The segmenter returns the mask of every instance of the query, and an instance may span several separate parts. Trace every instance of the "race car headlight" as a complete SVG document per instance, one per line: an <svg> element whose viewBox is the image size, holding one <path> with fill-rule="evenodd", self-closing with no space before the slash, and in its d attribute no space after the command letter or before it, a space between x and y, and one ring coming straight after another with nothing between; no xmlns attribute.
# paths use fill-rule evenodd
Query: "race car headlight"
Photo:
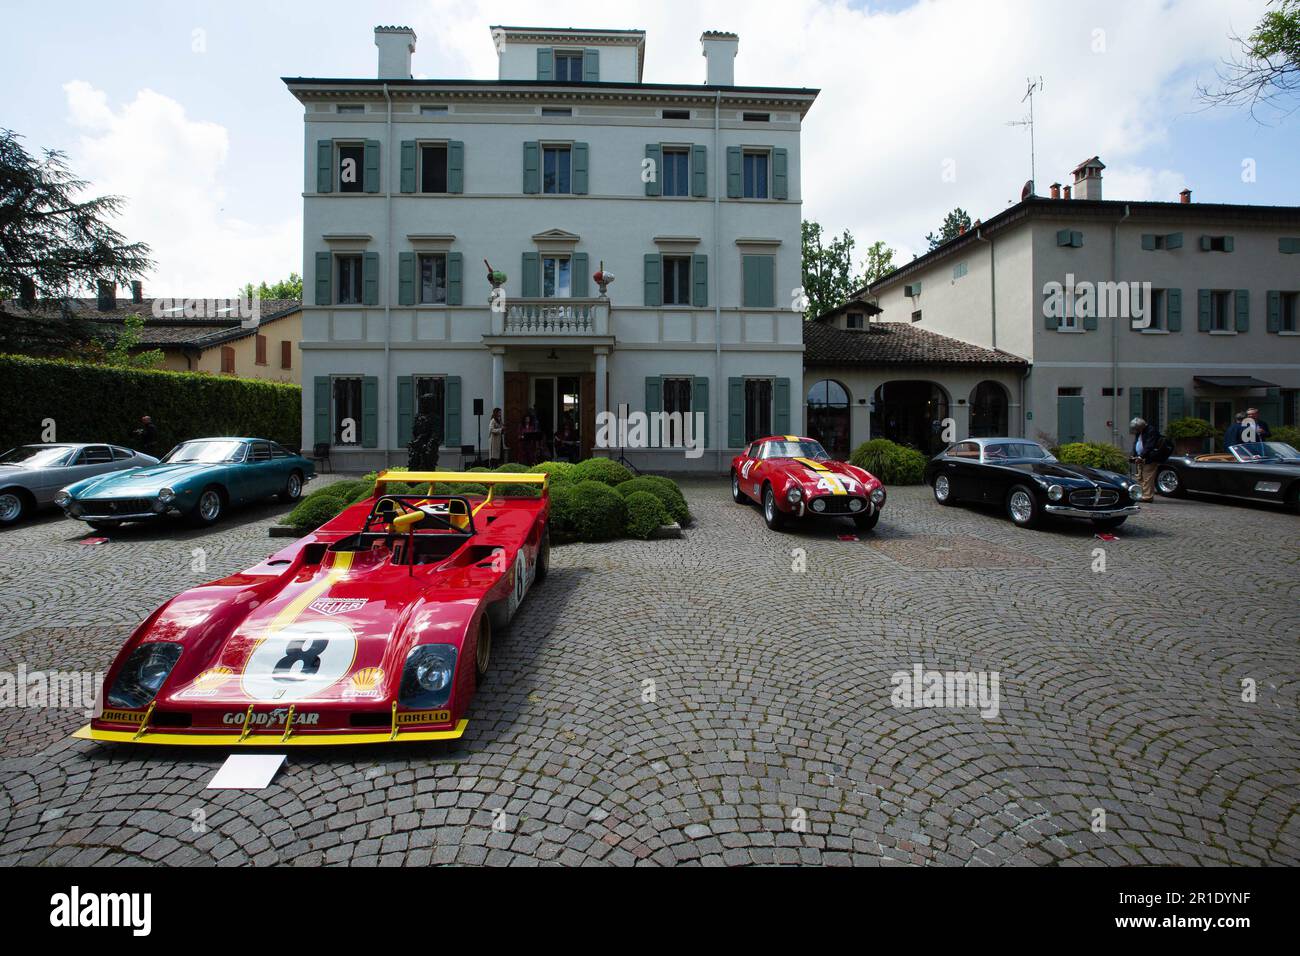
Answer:
<svg viewBox="0 0 1300 956"><path fill-rule="evenodd" d="M826 507L826 503L824 499L818 498L813 501L811 506L813 511L820 513L825 511Z"/></svg>
<svg viewBox="0 0 1300 956"><path fill-rule="evenodd" d="M1047 493L1049 498L1054 501L1060 501L1064 495L1064 488L1058 484L1053 484L1048 488Z"/></svg>
<svg viewBox="0 0 1300 956"><path fill-rule="evenodd" d="M886 498L886 493L883 487L878 487L871 492L871 501L878 507L883 504Z"/></svg>
<svg viewBox="0 0 1300 956"><path fill-rule="evenodd" d="M801 488L797 486L790 488L787 494L787 498L791 503L795 503L801 500L803 496L803 492Z"/></svg>
<svg viewBox="0 0 1300 956"><path fill-rule="evenodd" d="M71 495L67 491L61 490L55 495L54 502L57 507L65 508L71 503L72 499Z"/></svg>
<svg viewBox="0 0 1300 956"><path fill-rule="evenodd" d="M857 498L852 498L849 503L849 509L853 512L858 512L864 507L863 502Z"/></svg>
<svg viewBox="0 0 1300 956"><path fill-rule="evenodd" d="M440 707L446 704L450 696L457 655L456 647L448 644L426 644L412 648L407 657L400 686L399 701L404 707Z"/></svg>
<svg viewBox="0 0 1300 956"><path fill-rule="evenodd" d="M174 500L176 496L174 490L168 487L163 487L158 493L159 500L165 504L169 503Z"/></svg>
<svg viewBox="0 0 1300 956"><path fill-rule="evenodd" d="M119 672L108 695L108 703L114 707L137 709L147 706L156 696L179 658L182 649L180 644L172 642L148 642L134 649Z"/></svg>

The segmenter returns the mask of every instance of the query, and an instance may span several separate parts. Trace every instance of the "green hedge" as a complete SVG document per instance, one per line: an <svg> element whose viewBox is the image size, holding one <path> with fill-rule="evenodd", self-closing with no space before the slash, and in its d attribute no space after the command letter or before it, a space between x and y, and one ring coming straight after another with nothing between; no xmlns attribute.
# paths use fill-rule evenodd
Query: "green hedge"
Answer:
<svg viewBox="0 0 1300 956"><path fill-rule="evenodd" d="M886 485L909 485L922 483L922 475L929 458L920 452L885 439L874 439L859 445L853 452L850 459L851 463L866 470Z"/></svg>
<svg viewBox="0 0 1300 956"><path fill-rule="evenodd" d="M573 480L578 482L589 481L596 481L610 486L614 486L630 480L633 476L630 470L618 463L606 458L595 457L583 461L575 466L572 474Z"/></svg>
<svg viewBox="0 0 1300 956"><path fill-rule="evenodd" d="M572 521L578 536L582 541L602 541L622 537L627 528L628 509L625 500L612 487L597 481L580 481L574 487L576 506Z"/></svg>
<svg viewBox="0 0 1300 956"><path fill-rule="evenodd" d="M222 436L257 436L295 448L301 443L301 388L296 385L196 373L133 369L68 361L0 355L0 445L4 448L43 440L43 420L53 419L59 442L89 441L133 445L131 434L142 415L150 414L158 432L152 452L159 456L183 440Z"/></svg>
<svg viewBox="0 0 1300 956"><path fill-rule="evenodd" d="M1170 422L1166 429L1166 435L1173 440L1213 437L1218 433L1209 421L1203 419L1191 417L1185 417Z"/></svg>
<svg viewBox="0 0 1300 956"><path fill-rule="evenodd" d="M649 491L636 491L626 496L627 508L626 532L628 536L644 540L649 538L655 530L669 521L669 515L659 498Z"/></svg>
<svg viewBox="0 0 1300 956"><path fill-rule="evenodd" d="M675 482L668 478L647 475L633 478L616 486L618 493L627 498L637 493L648 493L654 495L662 504L668 516L684 527L691 521L691 516L684 497Z"/></svg>
<svg viewBox="0 0 1300 956"><path fill-rule="evenodd" d="M1124 451L1112 445L1099 443L1081 442L1066 444L1060 447L1056 456L1063 463L1086 466L1116 472L1122 475L1128 474L1128 458Z"/></svg>
<svg viewBox="0 0 1300 956"><path fill-rule="evenodd" d="M1288 444L1300 450L1300 428L1289 426L1270 426L1271 431L1268 440L1280 442Z"/></svg>
<svg viewBox="0 0 1300 956"><path fill-rule="evenodd" d="M571 483L576 481L574 476L577 466L571 462L563 461L550 461L540 463L528 469L531 473L544 473L548 475L548 483L552 488L562 483Z"/></svg>
<svg viewBox="0 0 1300 956"><path fill-rule="evenodd" d="M302 500L281 523L305 534L317 528L340 514L348 505L342 498L329 495L317 495Z"/></svg>

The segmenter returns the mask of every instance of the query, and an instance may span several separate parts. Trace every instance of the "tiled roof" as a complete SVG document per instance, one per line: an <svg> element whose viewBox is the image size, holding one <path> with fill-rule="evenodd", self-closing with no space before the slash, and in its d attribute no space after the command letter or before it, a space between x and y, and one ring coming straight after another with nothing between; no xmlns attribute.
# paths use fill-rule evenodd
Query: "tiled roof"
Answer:
<svg viewBox="0 0 1300 956"><path fill-rule="evenodd" d="M1028 364L1024 359L1006 352L984 348L923 329L910 323L892 322L872 322L864 330L843 330L823 321L812 320L803 323L804 365L858 365L877 366L900 365L960 366L986 365L1022 368Z"/></svg>

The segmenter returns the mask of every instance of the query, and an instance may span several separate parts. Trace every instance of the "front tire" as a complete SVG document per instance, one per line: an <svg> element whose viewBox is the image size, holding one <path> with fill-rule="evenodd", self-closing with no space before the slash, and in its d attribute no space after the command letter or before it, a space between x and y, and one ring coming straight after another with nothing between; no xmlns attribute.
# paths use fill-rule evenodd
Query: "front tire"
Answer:
<svg viewBox="0 0 1300 956"><path fill-rule="evenodd" d="M481 616L480 627L475 647L475 663L476 685L481 686L486 680L491 659L492 639L492 627L489 615L485 613Z"/></svg>
<svg viewBox="0 0 1300 956"><path fill-rule="evenodd" d="M763 512L766 525L771 531L779 531L783 526L785 517L777 505L774 491L770 485L765 485L763 491Z"/></svg>
<svg viewBox="0 0 1300 956"><path fill-rule="evenodd" d="M1006 505L1008 515L1017 527L1032 528L1037 525L1041 517L1042 509L1031 489L1023 485L1017 485L1012 487L1007 496Z"/></svg>
<svg viewBox="0 0 1300 956"><path fill-rule="evenodd" d="M195 524L205 527L216 524L224 514L225 504L225 498L221 490L218 486L213 485L206 488L200 493L198 501L190 516Z"/></svg>
<svg viewBox="0 0 1300 956"><path fill-rule="evenodd" d="M1185 496L1186 492L1181 482L1180 476L1176 469L1170 468L1160 468L1157 473L1155 484L1159 494L1168 497L1180 498Z"/></svg>
<svg viewBox="0 0 1300 956"><path fill-rule="evenodd" d="M853 518L854 523L858 531L863 532L871 531L877 524L881 515L879 511L875 511L868 515L858 515Z"/></svg>
<svg viewBox="0 0 1300 956"><path fill-rule="evenodd" d="M16 490L11 490L0 494L0 526L8 526L16 524L24 519L32 509L31 503L23 492Z"/></svg>
<svg viewBox="0 0 1300 956"><path fill-rule="evenodd" d="M946 506L953 504L953 499L950 479L944 473L936 476L933 486L934 499L940 504Z"/></svg>
<svg viewBox="0 0 1300 956"><path fill-rule="evenodd" d="M303 479L301 473L296 470L289 475L284 489L281 495L282 499L290 502L298 500L301 497L303 488Z"/></svg>
<svg viewBox="0 0 1300 956"><path fill-rule="evenodd" d="M539 584L544 581L549 570L549 559L550 551L549 528L545 528L538 548L538 552L535 560L534 583Z"/></svg>
<svg viewBox="0 0 1300 956"><path fill-rule="evenodd" d="M733 470L731 474L732 497L734 502L739 504L743 504L747 503L747 499L740 486L739 475Z"/></svg>

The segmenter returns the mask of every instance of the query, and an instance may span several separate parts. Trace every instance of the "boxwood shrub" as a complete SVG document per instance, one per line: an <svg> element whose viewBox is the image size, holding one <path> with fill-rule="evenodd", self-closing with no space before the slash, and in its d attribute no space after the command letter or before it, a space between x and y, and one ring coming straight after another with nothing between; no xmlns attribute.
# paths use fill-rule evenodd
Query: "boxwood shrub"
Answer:
<svg viewBox="0 0 1300 956"><path fill-rule="evenodd" d="M627 512L627 536L647 540L655 530L669 521L669 515L660 499L649 491L639 490L626 496Z"/></svg>
<svg viewBox="0 0 1300 956"><path fill-rule="evenodd" d="M608 485L594 480L579 481L574 487L575 495L574 524L578 537L584 541L600 541L613 539L623 536L627 526L627 505L623 497Z"/></svg>
<svg viewBox="0 0 1300 956"><path fill-rule="evenodd" d="M1126 453L1113 445L1088 442L1062 444L1056 456L1061 462L1112 471L1125 476L1128 472L1128 463Z"/></svg>
<svg viewBox="0 0 1300 956"><path fill-rule="evenodd" d="M571 483L575 481L574 474L577 466L571 462L563 461L547 461L531 467L529 471L533 473L544 473L548 475L548 483L552 488L562 483Z"/></svg>
<svg viewBox="0 0 1300 956"><path fill-rule="evenodd" d="M595 481L611 486L618 485L633 478L632 472L619 463L606 458L595 457L585 460L574 466L573 479L578 482Z"/></svg>
<svg viewBox="0 0 1300 956"><path fill-rule="evenodd" d="M347 503L339 497L328 495L317 495L302 500L281 523L287 525L304 534L314 530L338 515L347 507Z"/></svg>
<svg viewBox="0 0 1300 956"><path fill-rule="evenodd" d="M1170 422L1166 429L1166 433L1169 438L1177 440L1181 439L1204 438L1216 436L1216 431L1210 422L1203 419L1191 417L1185 417Z"/></svg>
<svg viewBox="0 0 1300 956"><path fill-rule="evenodd" d="M549 530L552 544L560 544L580 540L577 519L579 505L576 484L558 486L550 490Z"/></svg>
<svg viewBox="0 0 1300 956"><path fill-rule="evenodd" d="M851 463L866 470L887 485L899 485L920 484L928 458L920 452L885 439L873 439L858 446L853 452L850 459Z"/></svg>
<svg viewBox="0 0 1300 956"><path fill-rule="evenodd" d="M633 478L616 486L617 492L627 498L637 493L650 493L660 500L665 510L672 520L683 526L690 522L691 516L684 497L675 482L665 477L644 475Z"/></svg>
<svg viewBox="0 0 1300 956"><path fill-rule="evenodd" d="M1300 428L1289 426L1270 426L1270 434L1268 440L1280 442L1288 444L1300 450Z"/></svg>

